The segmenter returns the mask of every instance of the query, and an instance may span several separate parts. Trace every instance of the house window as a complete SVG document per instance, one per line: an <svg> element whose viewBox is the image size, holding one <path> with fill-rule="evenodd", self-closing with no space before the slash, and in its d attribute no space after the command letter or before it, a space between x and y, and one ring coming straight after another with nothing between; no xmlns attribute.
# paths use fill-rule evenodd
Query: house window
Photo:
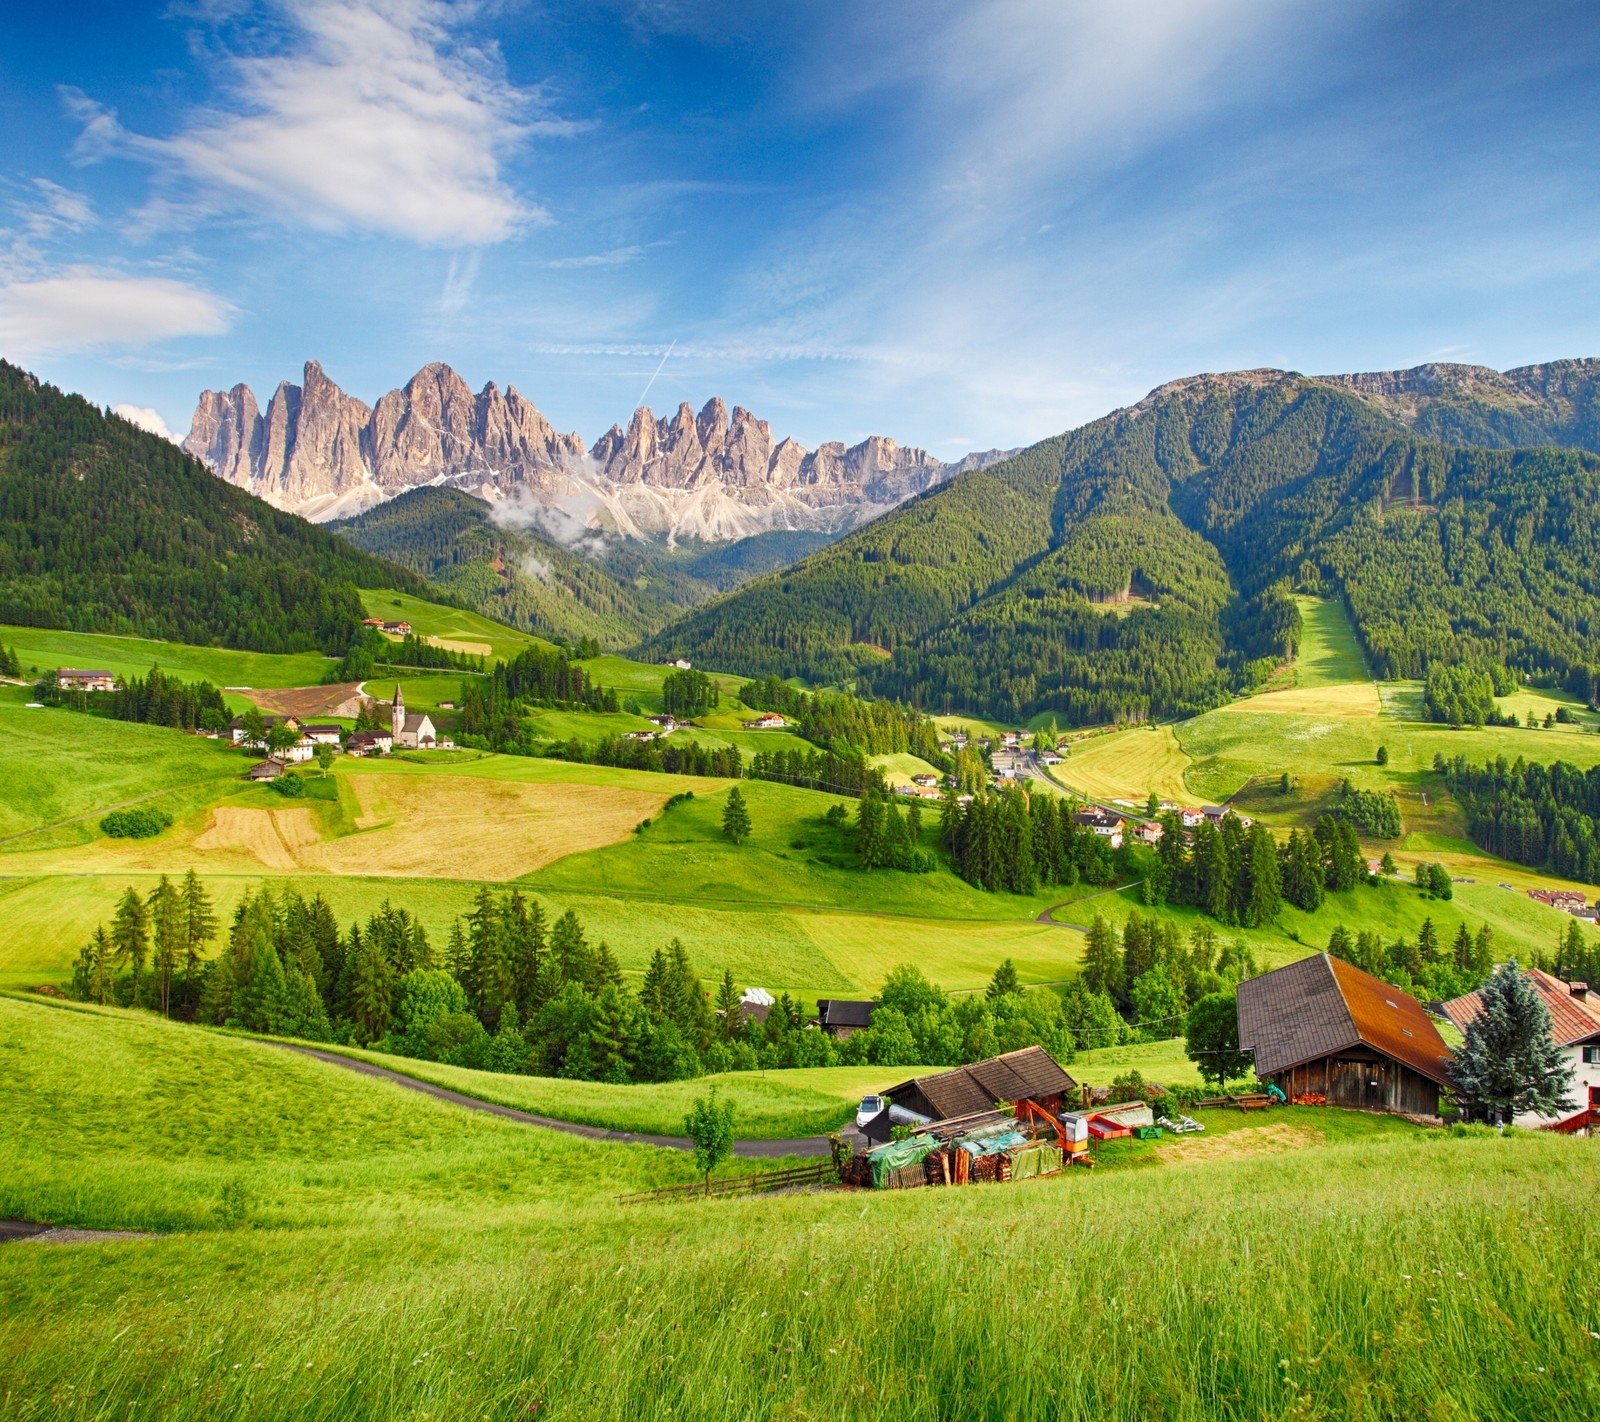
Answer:
<svg viewBox="0 0 1600 1422"><path fill-rule="evenodd" d="M1600 1045L1582 1046L1582 1062L1587 1065L1600 1065Z"/></svg>

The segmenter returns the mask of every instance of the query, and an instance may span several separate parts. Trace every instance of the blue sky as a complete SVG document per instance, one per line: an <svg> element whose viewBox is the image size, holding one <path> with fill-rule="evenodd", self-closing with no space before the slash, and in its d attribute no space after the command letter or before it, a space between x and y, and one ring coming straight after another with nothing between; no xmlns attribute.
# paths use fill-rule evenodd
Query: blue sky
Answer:
<svg viewBox="0 0 1600 1422"><path fill-rule="evenodd" d="M1600 8L1577 4L1297 3L1293 0L985 0L868 4L382 0L18 1L0 47L0 353L104 404L152 410L181 435L200 389L247 380L262 398L315 357L345 389L370 401L434 358L451 362L473 386L517 384L557 425L591 440L647 396L657 410L722 394L807 444L884 433L942 455L1023 443L1080 423L1185 373L1261 365L1339 372L1457 359L1502 367L1600 350Z"/></svg>

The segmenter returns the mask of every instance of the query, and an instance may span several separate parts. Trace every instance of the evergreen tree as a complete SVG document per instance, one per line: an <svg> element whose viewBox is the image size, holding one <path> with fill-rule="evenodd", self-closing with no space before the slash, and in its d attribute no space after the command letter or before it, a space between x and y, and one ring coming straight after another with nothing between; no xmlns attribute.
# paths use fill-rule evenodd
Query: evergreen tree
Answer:
<svg viewBox="0 0 1600 1422"><path fill-rule="evenodd" d="M184 954L186 933L182 897L164 874L150 895L148 906L153 928L153 969L158 1010L165 1016L170 1015L172 983Z"/></svg>
<svg viewBox="0 0 1600 1422"><path fill-rule="evenodd" d="M269 936L262 931L252 946L247 976L243 984L235 994L233 1008L228 1024L254 1032L275 1033L283 1032L287 1009L286 983L279 956Z"/></svg>
<svg viewBox="0 0 1600 1422"><path fill-rule="evenodd" d="M1517 1115L1535 1112L1549 1117L1571 1109L1574 1104L1568 1093L1575 1072L1553 1040L1551 1016L1526 975L1513 960L1496 972L1481 989L1479 1013L1468 1023L1462 1045L1455 1051L1449 1072L1457 1099L1471 1115L1508 1121Z"/></svg>
<svg viewBox="0 0 1600 1422"><path fill-rule="evenodd" d="M184 992L186 1008L191 1012L197 1004L200 967L206 947L215 939L219 926L210 899L192 867L185 875L182 891L184 950Z"/></svg>
<svg viewBox="0 0 1600 1422"><path fill-rule="evenodd" d="M349 960L350 983L349 1010L358 1041L364 1044L377 1040L387 1032L393 1020L393 974L389 963L374 934L369 932L353 944Z"/></svg>
<svg viewBox="0 0 1600 1422"><path fill-rule="evenodd" d="M719 1016L722 1036L725 1041L733 1041L743 1035L743 1020L740 1008L740 996L730 969L725 968L722 980L718 987L715 1006Z"/></svg>
<svg viewBox="0 0 1600 1422"><path fill-rule="evenodd" d="M1115 929L1098 913L1092 922L1088 933L1081 979L1090 993L1103 993L1114 1002L1121 1001L1124 985L1123 960L1117 940Z"/></svg>
<svg viewBox="0 0 1600 1422"><path fill-rule="evenodd" d="M150 918L148 907L133 888L129 887L120 898L112 921L111 938L118 963L129 966L131 977L130 1003L137 1007L141 1002L141 979L150 951Z"/></svg>
<svg viewBox="0 0 1600 1422"><path fill-rule="evenodd" d="M74 968L73 995L82 1001L93 1001L105 1006L112 994L116 950L104 926L99 925L80 953Z"/></svg>
<svg viewBox="0 0 1600 1422"><path fill-rule="evenodd" d="M992 1000L1010 994L1020 993L1022 988L1018 974L1012 959L1008 957L998 967L986 989L986 996Z"/></svg>
<svg viewBox="0 0 1600 1422"><path fill-rule="evenodd" d="M1429 867L1429 891L1437 898L1448 901L1453 898L1453 886L1450 874L1443 864L1436 862Z"/></svg>
<svg viewBox="0 0 1600 1422"><path fill-rule="evenodd" d="M883 828L884 820L883 807L876 791L869 788L862 795L858 804L857 819L857 850L863 864L868 869L879 867L887 863L883 841Z"/></svg>
<svg viewBox="0 0 1600 1422"><path fill-rule="evenodd" d="M738 846L750 835L752 827L747 805L740 789L736 786L730 789L724 807L722 819L722 833Z"/></svg>

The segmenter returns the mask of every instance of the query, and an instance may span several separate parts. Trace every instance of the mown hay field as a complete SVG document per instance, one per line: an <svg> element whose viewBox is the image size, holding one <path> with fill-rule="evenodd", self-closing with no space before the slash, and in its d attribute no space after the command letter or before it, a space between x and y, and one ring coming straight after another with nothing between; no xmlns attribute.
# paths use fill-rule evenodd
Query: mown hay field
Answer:
<svg viewBox="0 0 1600 1422"><path fill-rule="evenodd" d="M1128 799L1142 804L1152 790L1161 798L1184 804L1191 798L1185 779L1188 759L1169 725L1151 725L1089 738L1072 744L1062 764L1050 768L1054 779L1092 799Z"/></svg>
<svg viewBox="0 0 1600 1422"><path fill-rule="evenodd" d="M693 1164L677 1153L580 1141L459 1110L274 1048L173 1027L0 1001L0 1053L17 1065L0 1100L0 1212L93 1227L181 1231L163 1237L73 1246L7 1245L0 1253L0 1390L20 1422L122 1416L336 1419L644 1417L1138 1419L1590 1418L1600 1402L1600 1298L1590 1224L1600 1200L1600 1143L1528 1134L1459 1136L1351 1113L1290 1108L1260 1119L1210 1112L1204 1152L1185 1141L1111 1143L1099 1169L1007 1186L618 1206L616 1192L690 1177Z"/></svg>
<svg viewBox="0 0 1600 1422"><path fill-rule="evenodd" d="M391 590L362 590L360 595L368 616L390 621L405 621L411 624L414 635L441 645L454 641L474 643L474 655L479 647L487 647L490 658L509 661L529 646L549 650L552 644L533 635L490 620L474 612L424 601L411 595Z"/></svg>

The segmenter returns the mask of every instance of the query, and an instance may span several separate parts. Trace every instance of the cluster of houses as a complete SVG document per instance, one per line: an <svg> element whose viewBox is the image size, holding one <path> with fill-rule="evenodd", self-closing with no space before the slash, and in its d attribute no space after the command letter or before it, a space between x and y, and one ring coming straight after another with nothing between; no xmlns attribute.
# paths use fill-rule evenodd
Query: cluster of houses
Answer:
<svg viewBox="0 0 1600 1422"><path fill-rule="evenodd" d="M290 765L312 761L320 746L343 747L344 753L356 757L390 754L395 748L416 750L453 749L454 740L439 733L428 713L406 712L401 686L397 685L390 709L390 726L345 734L340 725L309 723L292 716L263 716L261 736L254 736L242 717L235 717L228 728L232 743L242 749L267 752L275 730L280 727L299 734L299 739L272 749L269 757L251 768L247 777L257 781L277 779Z"/></svg>
<svg viewBox="0 0 1600 1422"><path fill-rule="evenodd" d="M1594 921L1597 917L1597 910L1589 905L1586 896L1578 891L1563 889L1530 889L1526 891L1529 898L1577 917Z"/></svg>

